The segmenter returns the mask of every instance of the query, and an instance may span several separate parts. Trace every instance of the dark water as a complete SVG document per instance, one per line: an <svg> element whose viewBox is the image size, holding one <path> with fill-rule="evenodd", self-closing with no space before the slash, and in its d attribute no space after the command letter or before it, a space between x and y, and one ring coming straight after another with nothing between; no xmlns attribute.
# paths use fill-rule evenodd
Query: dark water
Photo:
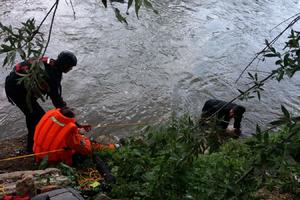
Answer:
<svg viewBox="0 0 300 200"><path fill-rule="evenodd" d="M139 20L135 18L133 10L128 17L129 26L124 26L115 19L111 9L104 9L98 1L87 0L83 1L75 0L74 5L76 16L75 20L71 7L65 1L61 1L59 7L51 40L47 53L50 57L56 57L61 50L68 49L73 51L78 56L79 64L74 70L64 76L63 83L63 95L69 106L75 107L81 121L85 121L95 126L97 134L110 133L121 136L130 134L132 129L127 127L99 128L102 124L147 123L165 121L174 113L178 115L189 112L194 115L198 116L205 101L210 98L216 98L228 100L238 94L237 88L247 88L246 83L250 81L244 78L236 85L235 80L254 55L264 47L264 39L274 38L284 28L286 24L277 28L270 32L272 28L285 19L299 12L300 4L298 0L230 0L223 1L215 0L166 0L160 1L154 6L160 11L159 15L141 10ZM263 125L277 117L280 112L280 104L284 104L294 114L299 114L299 75L292 80L287 80L279 84L273 81L267 84L261 101L253 100L238 103L246 106L247 110L243 124L245 134L250 134L257 124ZM19 25L23 21L30 17L35 17L38 22L42 19L54 1L29 0L25 1L9 0L1 0L0 5L0 19L3 24ZM24 117L18 109L7 102L3 88L5 76L9 73L9 69L1 68L0 95L0 138L20 135L26 133ZM251 70L270 70L274 68L272 61L252 66ZM49 100L42 105L46 109L50 109L52 105ZM125 11L126 5L118 6ZM45 21L48 26L51 21Z"/></svg>

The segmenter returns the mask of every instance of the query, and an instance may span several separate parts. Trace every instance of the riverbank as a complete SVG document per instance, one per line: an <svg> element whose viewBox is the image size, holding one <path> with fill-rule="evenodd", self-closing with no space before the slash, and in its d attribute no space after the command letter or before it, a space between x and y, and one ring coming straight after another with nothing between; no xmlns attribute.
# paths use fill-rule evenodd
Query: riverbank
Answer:
<svg viewBox="0 0 300 200"><path fill-rule="evenodd" d="M24 135L25 136L14 138L0 140L1 145L0 146L0 173L4 173L16 171L28 170L32 170L37 169L37 167L34 163L34 161L33 157L29 157L23 158L20 157L28 154L24 151L26 148L26 136ZM8 158L15 158L17 159L7 160L2 160Z"/></svg>
<svg viewBox="0 0 300 200"><path fill-rule="evenodd" d="M115 169L121 169L116 172L116 177L123 182L122 179L126 180L126 188L128 184L127 190L123 191L118 195L125 196L129 194L125 191L129 191L135 189L137 179L138 181L138 185L142 185L144 179L138 179L138 177L142 177L146 174L149 174L149 170L155 169L155 167L149 168L149 166L158 165L159 157L157 156L153 156L154 158L147 156L150 151L143 148L151 148L153 151L153 143L158 145L162 138L167 139L166 141L171 140L170 133L158 132L155 137L141 141L141 138L134 140L127 144L130 147L131 151L120 151L118 156L114 157L114 159L123 158L117 162L114 162ZM219 184L222 184L222 179L215 180L215 177L220 177L220 174L232 174L225 177L233 177L239 174L239 170L244 168L239 166L249 159L243 159L250 149L247 149L245 145L237 140L233 140L227 144L219 151L210 155L206 155L200 158L195 164L197 178L192 182L189 181L184 184L197 185L197 180L200 180L203 189L207 188L211 190L215 188L210 185L212 180ZM17 171L34 170L38 168L34 163L33 157L21 158L12 160L2 161L2 159L9 158L16 158L19 156L26 155L26 152L20 151L26 147L26 136L23 137L1 140L0 153L0 173L5 173ZM270 191L264 187L254 193L263 199L272 200L281 200L298 199L294 194L283 191L275 187ZM165 160L162 161L169 166L164 173L168 174L172 174L171 179L171 183L181 184L177 181L173 181L173 179L177 180L181 177L185 177L185 173L175 173L173 177L172 165L168 165ZM156 149L161 156L160 152L170 147L166 144ZM144 158L147 158L147 164L140 161ZM219 166L218 170L214 170L211 166ZM117 184L115 188L117 192L120 185ZM143 188L138 188L138 191L143 191ZM145 164L146 164L145 168L139 168ZM189 168L190 172L194 170L194 168ZM150 174L157 175L157 173L151 173ZM130 176L132 178L125 179ZM154 184L158 183L154 180ZM121 185L123 189L125 185ZM223 160L225 156L227 159ZM281 178L275 178L279 180ZM156 189L155 192L159 192ZM177 142L179 145L180 141ZM166 193L169 189L165 191Z"/></svg>

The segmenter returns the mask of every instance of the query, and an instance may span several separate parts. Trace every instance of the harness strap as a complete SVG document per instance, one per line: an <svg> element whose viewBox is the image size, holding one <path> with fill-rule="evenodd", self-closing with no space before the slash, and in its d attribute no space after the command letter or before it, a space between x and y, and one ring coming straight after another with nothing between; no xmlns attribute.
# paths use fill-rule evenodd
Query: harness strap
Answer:
<svg viewBox="0 0 300 200"><path fill-rule="evenodd" d="M25 71L29 70L31 68L28 66L32 64L32 60L30 58L28 61L16 64L15 69L16 72ZM51 65L51 59L48 57L42 57L40 60L44 63L49 64L47 65Z"/></svg>
<svg viewBox="0 0 300 200"><path fill-rule="evenodd" d="M20 63L19 63L15 66L15 70L16 72L25 71L29 70L29 66L27 65L23 65Z"/></svg>

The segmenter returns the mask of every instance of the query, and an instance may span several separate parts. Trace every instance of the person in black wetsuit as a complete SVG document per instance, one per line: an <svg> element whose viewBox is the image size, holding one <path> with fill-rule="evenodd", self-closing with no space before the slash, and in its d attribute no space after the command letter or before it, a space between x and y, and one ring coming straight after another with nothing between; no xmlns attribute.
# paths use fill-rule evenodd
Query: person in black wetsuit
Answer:
<svg viewBox="0 0 300 200"><path fill-rule="evenodd" d="M34 131L35 131L35 127L39 121L45 113L43 109L37 101L37 96L34 92L30 97L29 103L27 99L26 100L28 92L24 85L24 82L19 83L21 76L19 75L28 73L32 65L32 60L28 59L30 60L19 63L14 67L12 71L6 78L5 85L5 89L8 100L14 105L20 108L20 109L24 114L26 118L26 123L28 131L27 142L27 150L30 154L32 152ZM40 88L42 93L50 97L54 106L57 108L61 108L66 106L66 102L62 99L62 90L61 86L62 74L70 71L77 63L77 58L72 52L68 51L62 51L58 56L56 60L44 57L39 60L42 61L45 67L45 79L47 83L44 88Z"/></svg>
<svg viewBox="0 0 300 200"><path fill-rule="evenodd" d="M234 117L234 124L233 128L234 135L239 136L240 136L241 132L241 122L243 115L246 110L245 107L236 104L214 99L209 99L211 100L206 101L202 109L202 113L201 118L208 118L215 114L216 113L215 117L216 116L218 120L217 125L219 127L223 130L226 130L229 124L230 119Z"/></svg>

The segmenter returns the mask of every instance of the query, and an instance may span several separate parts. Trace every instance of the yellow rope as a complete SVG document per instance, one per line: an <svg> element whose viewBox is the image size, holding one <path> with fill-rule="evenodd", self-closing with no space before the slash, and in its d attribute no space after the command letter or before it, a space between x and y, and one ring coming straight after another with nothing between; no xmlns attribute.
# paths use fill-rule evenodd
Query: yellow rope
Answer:
<svg viewBox="0 0 300 200"><path fill-rule="evenodd" d="M101 128L112 127L116 127L131 126L142 125L146 125L150 123L139 122L135 122L137 123L133 123L119 124L105 124L96 126L96 128Z"/></svg>
<svg viewBox="0 0 300 200"><path fill-rule="evenodd" d="M41 155L45 154L58 152L63 151L65 150L63 149L60 149L56 150L44 152L34 154L30 154L18 156L11 157L3 159L0 160L0 162L14 160L24 158L32 157L37 155ZM141 125L145 125L149 123L138 122L136 123L119 124L109 124L99 125L95 127L97 128L114 127L130 126Z"/></svg>
<svg viewBox="0 0 300 200"><path fill-rule="evenodd" d="M24 158L31 157L39 155L45 155L43 154L53 153L57 152L64 151L64 149L57 149L59 150L55 150L44 152L39 153L31 154L24 155L11 157L3 159L0 160L0 162L14 160Z"/></svg>
<svg viewBox="0 0 300 200"><path fill-rule="evenodd" d="M90 187L89 184L93 183L93 182L101 180L102 178L98 171L97 170L92 168L89 168L84 171L79 171L79 175L77 180L78 184L83 188L81 189L88 189Z"/></svg>

